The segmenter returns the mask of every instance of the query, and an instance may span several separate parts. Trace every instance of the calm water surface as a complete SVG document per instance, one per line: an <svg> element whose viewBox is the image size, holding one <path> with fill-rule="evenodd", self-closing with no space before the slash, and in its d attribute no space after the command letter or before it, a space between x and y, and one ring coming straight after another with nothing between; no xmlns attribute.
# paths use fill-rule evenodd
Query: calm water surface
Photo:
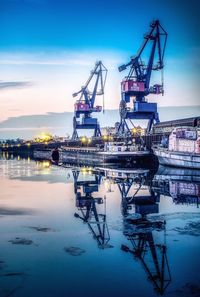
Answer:
<svg viewBox="0 0 200 297"><path fill-rule="evenodd" d="M83 296L94 297L106 296L148 297L160 295L178 297L200 296L200 276L199 272L200 262L200 212L198 204L200 200L200 175L198 171L174 170L160 167L156 173L146 170L102 170L66 168L50 165L48 161L38 162L28 159L1 156L0 163L0 244L0 296L33 297L31 296L44 297L62 296L73 297Z"/></svg>

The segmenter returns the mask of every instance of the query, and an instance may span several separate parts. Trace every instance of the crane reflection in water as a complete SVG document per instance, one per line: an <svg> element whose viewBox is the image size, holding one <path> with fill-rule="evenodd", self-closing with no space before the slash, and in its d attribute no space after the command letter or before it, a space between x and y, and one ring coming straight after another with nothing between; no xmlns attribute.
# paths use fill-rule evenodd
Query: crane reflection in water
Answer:
<svg viewBox="0 0 200 297"><path fill-rule="evenodd" d="M106 220L106 213L99 212L97 206L104 205L105 212L106 198L94 198L92 194L98 192L103 176L106 184L117 184L121 197L121 207L123 218L123 233L132 246L121 245L121 250L132 254L134 258L140 260L148 276L148 278L153 284L155 289L159 294L163 294L171 281L171 277L169 265L167 257L167 251L165 229L165 221L149 220L146 215L153 213L158 213L160 195L152 190L151 185L149 181L150 175L148 170L134 170L122 171L107 169L102 172L90 171L90 174L83 169L73 170L74 184L74 190L76 198L76 203L79 213L75 213L74 216L80 219L87 224L94 238L97 242L99 248L104 248L109 247L110 236ZM154 237L154 232L163 232L164 238L164 243L157 242ZM140 191L143 186L148 186L149 194L145 196L139 196ZM129 193L134 186L135 193L130 196ZM134 207L135 213L130 213ZM108 187L110 193L112 188Z"/></svg>
<svg viewBox="0 0 200 297"><path fill-rule="evenodd" d="M165 227L166 227L165 221L152 220L147 218L147 215L160 212L159 211L160 194L155 192L152 187L152 179L151 172L147 170L117 171L110 170L105 172L108 178L114 178L121 195L121 209L123 217L123 233L131 244L130 247L124 244L121 245L121 250L129 253L133 255L135 259L139 260L144 268L148 276L148 278L153 284L156 291L162 295L170 283L171 281L171 276L170 269L167 257L167 252ZM163 232L164 239L164 243L156 242L155 237L155 232ZM148 191L148 195L140 195L140 190L146 187ZM134 187L134 193L130 192Z"/></svg>
<svg viewBox="0 0 200 297"><path fill-rule="evenodd" d="M101 197L94 198L92 194L95 192L98 192L101 181L102 176L91 171L89 171L90 175L84 168L81 173L81 169L75 169L77 170L72 170L74 179L74 191L76 199L76 206L79 212L74 214L75 217L80 219L88 225L89 229L93 235L93 237L97 242L99 248L103 249L107 248L112 247L109 243L110 239L110 236L107 224L106 217L106 197L103 198ZM103 207L103 212L99 210L99 206Z"/></svg>

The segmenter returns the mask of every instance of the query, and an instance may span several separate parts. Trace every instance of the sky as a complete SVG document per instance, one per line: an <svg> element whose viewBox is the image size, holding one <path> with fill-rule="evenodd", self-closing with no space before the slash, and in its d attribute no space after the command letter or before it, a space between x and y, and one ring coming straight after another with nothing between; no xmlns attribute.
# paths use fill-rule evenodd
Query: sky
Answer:
<svg viewBox="0 0 200 297"><path fill-rule="evenodd" d="M200 38L199 34L200 22L199 16L200 4L199 0L145 0L141 1L129 0L78 0L74 1L54 0L0 0L0 123L10 118L33 115L43 115L49 112L60 112L73 111L74 101L72 94L80 89L87 79L96 61L102 60L108 71L105 93L105 109L117 109L120 101L120 82L126 74L125 72L118 73L118 66L129 61L130 57L136 54L143 40L144 33L148 32L150 22L154 19L159 19L162 25L168 34L168 40L165 57L164 79L165 83L165 95L158 98L149 98L162 106L190 106L199 105L200 49Z"/></svg>

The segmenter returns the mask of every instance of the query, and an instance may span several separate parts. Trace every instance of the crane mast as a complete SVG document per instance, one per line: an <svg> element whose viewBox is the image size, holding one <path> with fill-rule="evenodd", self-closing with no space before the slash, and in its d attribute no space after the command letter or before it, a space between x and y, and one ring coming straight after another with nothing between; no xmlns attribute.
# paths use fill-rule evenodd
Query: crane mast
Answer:
<svg viewBox="0 0 200 297"><path fill-rule="evenodd" d="M145 96L152 94L158 95L164 93L163 84L162 72L164 67L164 62L163 62L167 39L167 33L160 24L159 20L156 20L151 23L150 27L150 31L144 36L144 40L136 56L132 57L130 61L126 64L121 65L119 68L120 72L130 68L128 74L121 83L121 91L120 114L120 123L118 131L119 133L130 132L130 130L126 121L128 119L147 119L148 121L147 133L149 133L154 122L159 123L159 116L157 110L157 103L147 103ZM159 84L150 85L151 80L151 76L153 71L161 71L161 83ZM142 61L142 56L148 45L150 48L150 52L148 60L146 64ZM133 99L133 107L127 107L127 103L130 103L132 97ZM156 58L157 60L155 64Z"/></svg>
<svg viewBox="0 0 200 297"><path fill-rule="evenodd" d="M104 91L107 74L107 70L101 61L98 61L95 66L88 79L84 86L77 92L73 94L73 97L77 97L79 94L79 98L76 101L74 108L74 116L73 123L74 129L72 139L76 139L79 137L77 130L80 129L90 129L94 130L94 137L101 136L100 126L96 118L92 118L92 113L97 112L102 112L102 106L96 105L95 107L95 102L96 96L100 96L104 95Z"/></svg>

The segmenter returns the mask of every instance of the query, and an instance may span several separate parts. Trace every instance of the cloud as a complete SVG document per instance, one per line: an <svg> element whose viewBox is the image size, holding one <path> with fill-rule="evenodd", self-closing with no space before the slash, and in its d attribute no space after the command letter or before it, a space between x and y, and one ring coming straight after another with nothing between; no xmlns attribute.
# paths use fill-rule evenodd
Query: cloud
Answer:
<svg viewBox="0 0 200 297"><path fill-rule="evenodd" d="M32 83L27 81L0 81L0 90L5 89L21 88L32 86Z"/></svg>
<svg viewBox="0 0 200 297"><path fill-rule="evenodd" d="M15 117L11 117L4 121L0 122L0 139L16 138L18 137L28 139L35 137L37 133L42 131L49 132L56 135L65 135L67 134L72 135L72 130L73 112L64 112L58 113L54 112L50 112L46 114L36 115L27 115ZM172 120L190 117L199 116L200 109L200 105L195 106L184 106L158 107L158 109L161 121ZM115 122L119 121L119 114L118 109L114 110L106 110L104 114L99 114L98 117L101 127L110 126L114 126ZM79 131L79 134L86 132L84 131ZM140 122L135 124L141 124L141 120Z"/></svg>
<svg viewBox="0 0 200 297"><path fill-rule="evenodd" d="M46 66L75 66L90 67L99 59L106 63L105 67L106 66L113 69L117 69L118 64L122 63L123 59L123 54L118 52L104 51L90 51L89 53L84 51L80 52L72 51L74 52L67 51L63 51L59 50L58 52L45 51L31 52L18 52L14 53L4 52L0 52L0 65L36 65L41 66L39 65Z"/></svg>

